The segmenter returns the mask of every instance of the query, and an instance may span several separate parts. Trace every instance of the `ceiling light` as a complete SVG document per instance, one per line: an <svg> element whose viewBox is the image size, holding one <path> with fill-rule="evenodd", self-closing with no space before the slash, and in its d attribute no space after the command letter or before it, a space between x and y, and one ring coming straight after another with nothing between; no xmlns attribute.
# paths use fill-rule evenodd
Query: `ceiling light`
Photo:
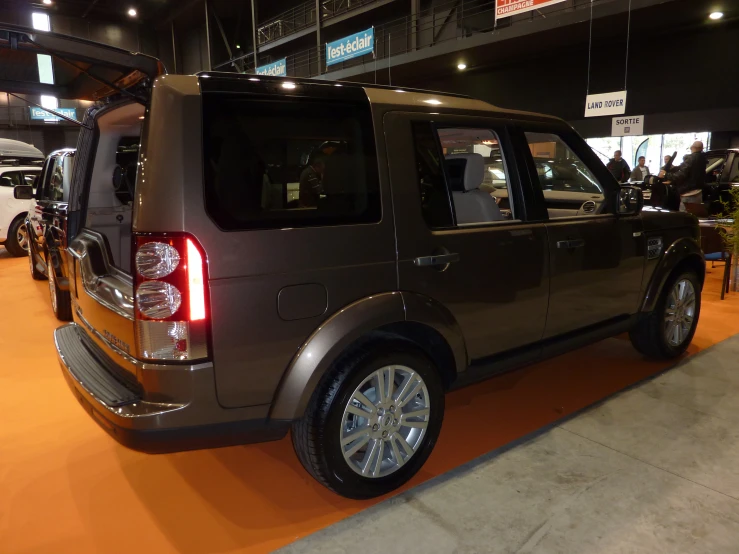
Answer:
<svg viewBox="0 0 739 554"><path fill-rule="evenodd" d="M134 8L129 8L127 12L127 14L131 17L136 17L137 15L137 10Z"/></svg>
<svg viewBox="0 0 739 554"><path fill-rule="evenodd" d="M713 20L717 20L722 18L724 14L723 13L719 11L716 11L709 14L709 18Z"/></svg>
<svg viewBox="0 0 739 554"><path fill-rule="evenodd" d="M468 66L464 63L459 63L457 66L459 70L465 70L467 67Z"/></svg>
<svg viewBox="0 0 739 554"><path fill-rule="evenodd" d="M238 44L236 44L236 48L239 49L240 49L240 45Z"/></svg>
<svg viewBox="0 0 739 554"><path fill-rule="evenodd" d="M286 82L282 84L282 87L286 89L294 89L296 85L294 83L290 82Z"/></svg>
<svg viewBox="0 0 739 554"><path fill-rule="evenodd" d="M52 0L43 0L43 4L47 5L51 5L52 4Z"/></svg>
<svg viewBox="0 0 739 554"><path fill-rule="evenodd" d="M438 105L442 104L442 102L436 99L430 99L428 100L424 100L424 102L430 104L434 105Z"/></svg>

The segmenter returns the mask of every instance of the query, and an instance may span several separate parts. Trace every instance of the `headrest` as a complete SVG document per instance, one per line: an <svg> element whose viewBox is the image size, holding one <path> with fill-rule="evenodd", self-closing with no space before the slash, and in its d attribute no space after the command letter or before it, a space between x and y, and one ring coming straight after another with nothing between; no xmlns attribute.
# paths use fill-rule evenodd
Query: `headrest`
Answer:
<svg viewBox="0 0 739 554"><path fill-rule="evenodd" d="M454 190L472 191L478 189L482 185L484 178L485 165L483 156L475 153L473 154L455 154L446 156L447 165L451 180L450 187Z"/></svg>

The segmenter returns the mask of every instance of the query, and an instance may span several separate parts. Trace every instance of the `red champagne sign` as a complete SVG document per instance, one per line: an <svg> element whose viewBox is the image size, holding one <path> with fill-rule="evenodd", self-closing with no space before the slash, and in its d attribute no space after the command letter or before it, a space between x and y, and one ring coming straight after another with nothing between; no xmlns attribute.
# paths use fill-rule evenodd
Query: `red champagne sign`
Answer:
<svg viewBox="0 0 739 554"><path fill-rule="evenodd" d="M496 0L496 17L506 17L522 13L533 10L540 9L547 6L564 1L565 0Z"/></svg>

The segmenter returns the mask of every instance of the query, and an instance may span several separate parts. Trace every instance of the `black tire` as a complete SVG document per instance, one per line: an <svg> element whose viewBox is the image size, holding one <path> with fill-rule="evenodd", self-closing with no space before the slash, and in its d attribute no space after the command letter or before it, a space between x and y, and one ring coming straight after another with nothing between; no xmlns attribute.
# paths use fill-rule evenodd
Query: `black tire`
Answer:
<svg viewBox="0 0 739 554"><path fill-rule="evenodd" d="M639 352L649 358L656 359L670 359L678 357L685 352L695 333L700 315L701 301L701 285L698 277L694 271L684 271L671 276L665 284L654 311L643 315L629 333L632 344ZM692 327L685 335L681 343L677 345L671 344L666 337L665 326L665 320L669 297L676 284L687 279L692 285L695 292L695 306Z"/></svg>
<svg viewBox="0 0 739 554"><path fill-rule="evenodd" d="M22 228L25 229L25 220L21 217L12 222L8 230L8 235L4 245L7 251L14 257L19 257L27 255L27 250L20 243L18 239L18 235ZM29 241L28 237L25 241Z"/></svg>
<svg viewBox="0 0 739 554"><path fill-rule="evenodd" d="M338 494L351 499L366 499L389 493L406 483L424 464L436 444L441 427L444 410L444 389L439 371L423 352L410 343L400 341L373 343L354 350L336 363L316 389L302 418L294 423L292 429L292 439L295 451L303 466L317 481ZM390 365L400 365L411 369L423 379L428 393L430 410L426 433L414 453L406 459L403 465L388 475L374 478L365 477L354 471L343 456L340 438L343 413L355 390L372 372Z"/></svg>
<svg viewBox="0 0 739 554"><path fill-rule="evenodd" d="M36 262L36 256L35 249L33 245L33 239L29 238L29 245L28 254L29 264L29 268L31 275L34 280L42 280L46 279L46 275L42 272L37 269Z"/></svg>
<svg viewBox="0 0 739 554"><path fill-rule="evenodd" d="M69 291L64 291L59 289L56 282L56 276L54 268L51 264L51 260L47 257L47 266L49 286L50 296L53 312L57 319L61 321L72 321L72 316L71 299Z"/></svg>

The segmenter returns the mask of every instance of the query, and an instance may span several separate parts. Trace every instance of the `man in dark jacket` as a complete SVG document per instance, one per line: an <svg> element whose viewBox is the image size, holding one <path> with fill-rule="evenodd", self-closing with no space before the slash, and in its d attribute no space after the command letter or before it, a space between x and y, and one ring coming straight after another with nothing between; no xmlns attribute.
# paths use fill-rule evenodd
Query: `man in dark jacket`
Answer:
<svg viewBox="0 0 739 554"><path fill-rule="evenodd" d="M678 168L671 169L669 173L662 170L659 175L666 180L671 182L679 194L683 195L691 191L704 189L706 177L705 173L707 164L707 160L703 150L703 143L700 141L695 141L691 147L691 153Z"/></svg>
<svg viewBox="0 0 739 554"><path fill-rule="evenodd" d="M629 165L622 157L622 152L618 150L614 152L614 158L611 159L607 165L607 168L619 183L625 183L630 177L631 171Z"/></svg>

